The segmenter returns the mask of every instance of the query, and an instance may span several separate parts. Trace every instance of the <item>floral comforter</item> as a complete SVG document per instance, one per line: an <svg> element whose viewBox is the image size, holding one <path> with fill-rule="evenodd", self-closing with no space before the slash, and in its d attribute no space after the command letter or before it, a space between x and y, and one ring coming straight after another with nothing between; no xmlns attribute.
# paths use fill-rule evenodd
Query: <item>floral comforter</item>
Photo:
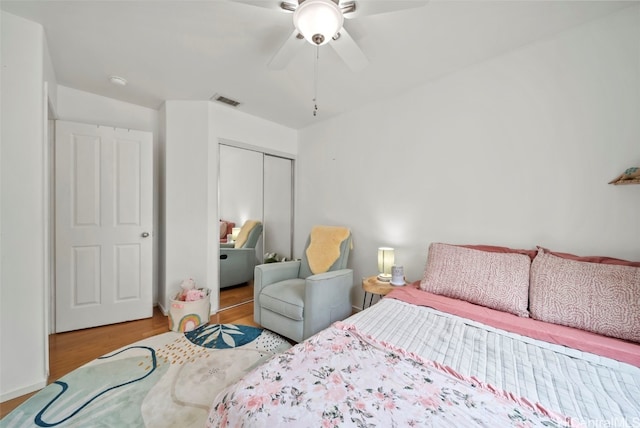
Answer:
<svg viewBox="0 0 640 428"><path fill-rule="evenodd" d="M341 426L370 427L477 426L496 427L573 426L571 420L560 416L524 399L502 391L498 391L474 378L466 378L449 368L408 353L360 333L353 326L339 323L279 355L247 375L237 383L220 392L210 410L207 427L270 427L281 426L304 427L336 427Z"/></svg>

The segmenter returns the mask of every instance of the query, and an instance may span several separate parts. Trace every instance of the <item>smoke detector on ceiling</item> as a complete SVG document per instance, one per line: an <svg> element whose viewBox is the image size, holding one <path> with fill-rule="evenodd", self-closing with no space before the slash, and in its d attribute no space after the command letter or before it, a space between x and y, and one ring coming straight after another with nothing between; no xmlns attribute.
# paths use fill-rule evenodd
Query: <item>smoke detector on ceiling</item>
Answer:
<svg viewBox="0 0 640 428"><path fill-rule="evenodd" d="M127 80L119 76L113 75L109 77L109 79L111 83L112 83L119 86L126 86L127 84Z"/></svg>
<svg viewBox="0 0 640 428"><path fill-rule="evenodd" d="M219 94L214 94L210 99L210 100L215 101L229 105L233 107L237 107L240 103L240 102L224 96Z"/></svg>

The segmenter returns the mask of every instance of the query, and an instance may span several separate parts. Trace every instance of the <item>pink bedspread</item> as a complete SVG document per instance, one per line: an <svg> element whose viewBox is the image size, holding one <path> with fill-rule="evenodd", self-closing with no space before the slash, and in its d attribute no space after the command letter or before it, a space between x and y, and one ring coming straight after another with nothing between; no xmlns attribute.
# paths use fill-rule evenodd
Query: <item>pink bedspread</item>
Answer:
<svg viewBox="0 0 640 428"><path fill-rule="evenodd" d="M417 305L429 307L466 318L481 322L487 325L547 342L562 345L614 359L640 367L640 344L604 336L574 328L544 322L529 318L525 318L456 299L430 293L416 288L415 283L394 290L386 296Z"/></svg>
<svg viewBox="0 0 640 428"><path fill-rule="evenodd" d="M541 407L526 400L495 389L473 378L466 378L448 368L377 341L358 332L353 326L338 323L306 341L275 357L220 393L210 409L207 427L237 427L241 426L266 427L286 426L299 427L330 427L343 426L366 427L396 427L428 426L461 427L481 425L501 427L572 426L572 421L551 413Z"/></svg>

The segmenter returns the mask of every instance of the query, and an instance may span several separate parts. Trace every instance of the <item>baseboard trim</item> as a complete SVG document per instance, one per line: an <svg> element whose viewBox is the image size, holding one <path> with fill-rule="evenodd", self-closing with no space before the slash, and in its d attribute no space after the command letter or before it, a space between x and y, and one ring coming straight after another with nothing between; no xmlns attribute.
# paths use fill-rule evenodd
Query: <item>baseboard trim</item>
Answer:
<svg viewBox="0 0 640 428"><path fill-rule="evenodd" d="M45 387L47 384L46 379L45 381L39 382L35 384L4 393L0 395L0 402L4 402L39 390Z"/></svg>
<svg viewBox="0 0 640 428"><path fill-rule="evenodd" d="M164 306L162 304L158 303L157 305L159 309L160 309L164 316L168 316L168 310L164 308Z"/></svg>

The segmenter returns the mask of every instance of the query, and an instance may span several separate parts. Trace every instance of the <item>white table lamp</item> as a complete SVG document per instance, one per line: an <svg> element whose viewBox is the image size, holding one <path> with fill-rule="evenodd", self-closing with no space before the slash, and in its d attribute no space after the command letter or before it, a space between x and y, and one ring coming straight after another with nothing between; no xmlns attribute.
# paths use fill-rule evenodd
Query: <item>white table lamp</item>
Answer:
<svg viewBox="0 0 640 428"><path fill-rule="evenodd" d="M237 227L233 227L232 230L231 238L234 243L236 241L239 234L241 228Z"/></svg>
<svg viewBox="0 0 640 428"><path fill-rule="evenodd" d="M394 263L394 249L389 247L379 247L378 250L378 266L379 274L377 278L381 281L388 282L391 280L391 269Z"/></svg>

